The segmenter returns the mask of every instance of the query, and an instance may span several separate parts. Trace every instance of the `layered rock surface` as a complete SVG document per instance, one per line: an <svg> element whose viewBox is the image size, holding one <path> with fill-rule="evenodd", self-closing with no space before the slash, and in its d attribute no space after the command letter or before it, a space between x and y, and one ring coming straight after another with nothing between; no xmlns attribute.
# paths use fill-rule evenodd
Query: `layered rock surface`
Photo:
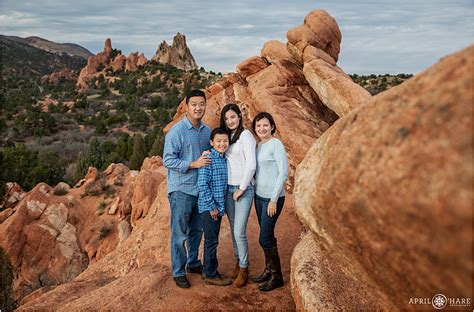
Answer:
<svg viewBox="0 0 474 312"><path fill-rule="evenodd" d="M297 170L295 197L298 216L309 231L298 245L292 259L292 291L299 310L344 309L414 309L418 307L409 304L410 298L432 298L437 292L449 297L470 297L472 288L472 204L474 199L472 189L473 174L472 157L472 105L474 45L456 54L449 57L405 83L375 97L338 121L316 141Z"/></svg>
<svg viewBox="0 0 474 312"><path fill-rule="evenodd" d="M165 173L161 168L161 160L158 156L146 159L141 171L135 174L122 164L112 164L103 173L90 166L87 176L72 190L66 183L59 183L54 189L43 183L38 184L33 190L20 197L14 209L5 210L8 214L2 217L0 229L0 244L6 251L18 276L15 280L14 290L16 299L21 299L40 287L53 286L71 281L90 265L101 259L123 242L130 234L131 224L146 215L149 207L157 195L157 189L152 193L146 192L164 180Z"/></svg>

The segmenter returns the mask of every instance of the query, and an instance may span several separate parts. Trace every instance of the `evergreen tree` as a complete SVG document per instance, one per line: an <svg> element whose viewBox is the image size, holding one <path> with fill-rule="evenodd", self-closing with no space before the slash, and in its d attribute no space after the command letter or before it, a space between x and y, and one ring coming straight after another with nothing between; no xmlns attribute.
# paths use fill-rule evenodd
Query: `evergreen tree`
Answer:
<svg viewBox="0 0 474 312"><path fill-rule="evenodd" d="M88 149L86 156L86 161L88 165L88 166L92 166L100 170L105 162L105 156L103 152L100 144L97 138L94 137L91 142Z"/></svg>
<svg viewBox="0 0 474 312"><path fill-rule="evenodd" d="M143 162L143 161L147 154L146 153L146 147L145 142L141 135L137 134L135 134L133 138L133 150L132 154L130 158L130 169L133 170L139 170Z"/></svg>
<svg viewBox="0 0 474 312"><path fill-rule="evenodd" d="M163 156L164 142L164 136L161 130L161 133L158 133L150 151L148 155L150 156L154 156L157 155L162 157Z"/></svg>

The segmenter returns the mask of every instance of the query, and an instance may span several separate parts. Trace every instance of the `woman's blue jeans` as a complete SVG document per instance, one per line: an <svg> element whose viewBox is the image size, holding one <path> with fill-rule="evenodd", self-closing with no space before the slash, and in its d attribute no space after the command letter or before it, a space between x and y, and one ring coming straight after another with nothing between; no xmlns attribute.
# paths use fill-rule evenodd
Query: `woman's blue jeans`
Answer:
<svg viewBox="0 0 474 312"><path fill-rule="evenodd" d="M238 260L240 268L248 268L249 263L248 260L248 243L246 231L249 215L254 195L254 187L250 184L238 201L234 201L233 196L234 192L238 189L238 186L228 185L226 196L225 208L229 221L231 230L234 252L236 260Z"/></svg>
<svg viewBox="0 0 474 312"><path fill-rule="evenodd" d="M260 246L264 249L270 249L277 246L277 241L274 234L275 226L279 216L283 208L285 197L283 196L278 198L277 205L277 209L276 214L272 217L268 216L267 210L270 200L269 198L265 198L255 195L255 206L260 229L259 242Z"/></svg>

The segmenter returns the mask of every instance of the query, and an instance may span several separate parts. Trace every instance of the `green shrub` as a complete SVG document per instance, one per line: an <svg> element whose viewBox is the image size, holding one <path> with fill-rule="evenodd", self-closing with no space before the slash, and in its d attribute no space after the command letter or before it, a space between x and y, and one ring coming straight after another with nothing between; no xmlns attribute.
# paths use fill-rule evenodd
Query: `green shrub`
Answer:
<svg viewBox="0 0 474 312"><path fill-rule="evenodd" d="M0 288L1 292L0 297L0 311L12 311L16 308L16 304L13 298L12 292L13 272L13 268L11 264L8 255L0 245Z"/></svg>
<svg viewBox="0 0 474 312"><path fill-rule="evenodd" d="M99 204L98 209L97 207L97 211L98 215L102 215L105 211L106 206L106 202L105 201L101 201Z"/></svg>

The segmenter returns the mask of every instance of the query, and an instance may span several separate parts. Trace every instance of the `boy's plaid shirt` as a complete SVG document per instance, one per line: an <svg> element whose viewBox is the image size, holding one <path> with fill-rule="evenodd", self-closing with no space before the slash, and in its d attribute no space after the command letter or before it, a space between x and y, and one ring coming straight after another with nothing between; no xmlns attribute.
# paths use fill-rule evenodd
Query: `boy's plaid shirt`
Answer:
<svg viewBox="0 0 474 312"><path fill-rule="evenodd" d="M198 202L198 209L200 213L214 210L216 207L221 215L224 215L225 209L224 207L227 188L227 167L226 158L214 149L212 148L209 156L211 159L211 164L200 168L198 175L198 189L199 193Z"/></svg>

